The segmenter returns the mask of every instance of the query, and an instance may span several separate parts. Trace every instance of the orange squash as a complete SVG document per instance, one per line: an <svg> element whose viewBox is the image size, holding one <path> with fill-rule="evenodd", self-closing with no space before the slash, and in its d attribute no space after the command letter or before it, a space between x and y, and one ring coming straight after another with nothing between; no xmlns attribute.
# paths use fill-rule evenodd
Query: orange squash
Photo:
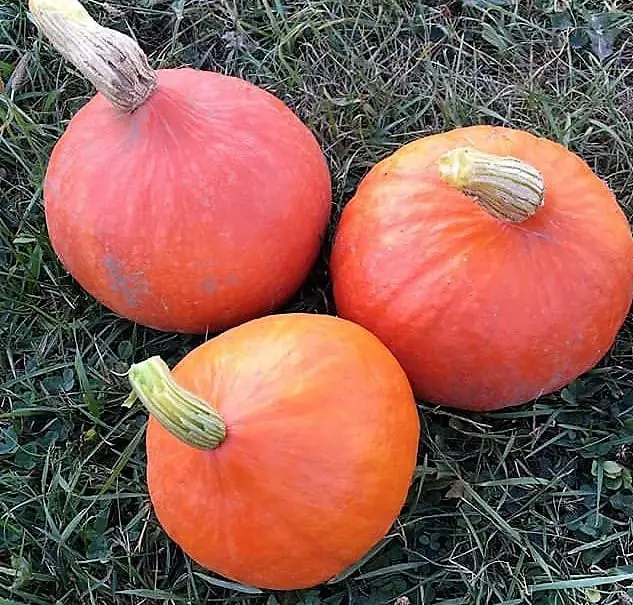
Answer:
<svg viewBox="0 0 633 605"><path fill-rule="evenodd" d="M339 315L364 325L387 345L406 370L417 396L429 402L471 410L489 410L520 404L559 389L595 365L607 353L630 308L633 290L633 242L629 223L606 184L580 158L557 143L519 130L477 125L423 138L404 146L371 169L344 210L336 233L331 262L334 295Z"/></svg>
<svg viewBox="0 0 633 605"><path fill-rule="evenodd" d="M330 174L323 154L313 135L281 100L242 79L191 69L151 69L143 52L131 38L96 24L76 0L29 0L34 19L53 44L89 78L99 91L72 119L52 152L43 188L47 228L53 248L67 270L94 298L123 317L162 330L182 332L218 331L281 307L299 288L317 258L331 207Z"/></svg>
<svg viewBox="0 0 633 605"><path fill-rule="evenodd" d="M359 325L326 315L286 314L253 320L227 331L190 352L170 371L158 357L133 365L128 375L132 386L151 414L147 431L148 486L156 515L168 535L201 565L234 580L257 587L283 590L310 587L333 577L359 559L386 534L403 506L415 467L420 428L412 391L402 368L379 340Z"/></svg>

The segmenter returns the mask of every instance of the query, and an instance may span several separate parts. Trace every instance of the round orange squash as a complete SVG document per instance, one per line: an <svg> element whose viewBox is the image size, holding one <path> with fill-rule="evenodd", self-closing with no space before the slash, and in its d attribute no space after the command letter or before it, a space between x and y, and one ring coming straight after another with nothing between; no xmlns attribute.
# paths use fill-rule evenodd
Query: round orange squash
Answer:
<svg viewBox="0 0 633 605"><path fill-rule="evenodd" d="M147 431L148 485L155 513L165 532L201 565L234 580L262 588L286 590L314 586L338 574L361 557L387 533L403 506L415 467L420 431L419 418L407 377L391 353L375 336L352 322L326 315L286 314L256 319L227 331L188 353L171 372L158 357L133 365L128 376L135 392L151 413Z"/></svg>
<svg viewBox="0 0 633 605"><path fill-rule="evenodd" d="M329 170L320 147L311 132L281 100L242 79L191 69L151 69L141 49L126 35L97 25L76 0L51 1L29 0L34 18L55 46L81 70L100 91L72 119L51 154L43 189L47 228L52 245L61 262L82 287L112 311L138 323L163 330L182 332L218 331L279 308L299 289L316 259L330 213L331 191Z"/></svg>
<svg viewBox="0 0 633 605"><path fill-rule="evenodd" d="M580 158L555 142L513 129L477 125L423 138L404 146L371 169L344 210L336 234L330 263L337 313L368 328L390 348L407 372L416 395L430 403L482 411L520 404L559 389L595 365L607 353L630 308L633 290L633 241L628 221L608 188Z"/></svg>

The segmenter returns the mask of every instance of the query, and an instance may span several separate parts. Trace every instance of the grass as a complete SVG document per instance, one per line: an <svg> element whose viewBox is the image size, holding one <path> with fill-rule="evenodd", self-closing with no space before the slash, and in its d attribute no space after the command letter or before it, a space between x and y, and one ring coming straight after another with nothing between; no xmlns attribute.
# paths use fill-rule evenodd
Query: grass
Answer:
<svg viewBox="0 0 633 605"><path fill-rule="evenodd" d="M131 362L159 352L171 365L202 339L154 332L115 317L84 294L59 265L47 240L40 189L48 154L71 116L92 93L89 85L42 40L30 22L24 0L0 1L0 175L0 605L215 603L331 605L393 603L400 596L417 605L633 603L633 494L629 469L633 464L633 334L629 320L601 366L561 392L518 408L487 415L468 415L419 405L424 419L423 445L410 497L397 524L372 555L331 584L297 593L262 593L233 585L192 563L165 537L153 516L144 481L144 413L121 406L128 392L123 374ZM286 309L334 313L327 271L328 248L339 212L371 165L411 139L462 125L492 123L522 128L560 141L579 154L609 183L627 212L633 212L633 78L632 13L623 12L628 2L471 0L438 3L391 0L216 1L93 0L85 4L102 23L135 33L156 67L187 65L239 75L279 95L318 135L331 165L337 207L322 258L303 289Z"/></svg>

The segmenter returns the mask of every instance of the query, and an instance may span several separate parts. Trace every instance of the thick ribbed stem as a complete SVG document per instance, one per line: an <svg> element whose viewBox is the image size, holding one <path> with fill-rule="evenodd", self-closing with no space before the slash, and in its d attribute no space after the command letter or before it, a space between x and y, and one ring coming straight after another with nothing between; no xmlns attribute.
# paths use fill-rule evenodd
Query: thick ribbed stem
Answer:
<svg viewBox="0 0 633 605"><path fill-rule="evenodd" d="M103 27L97 24L77 0L29 0L29 7L34 20L40 29L62 56L68 60L116 107L125 112L132 112L147 100L157 85L156 74L149 64L146 56L136 42L131 38L117 31Z"/></svg>
<svg viewBox="0 0 633 605"><path fill-rule="evenodd" d="M496 218L506 222L516 223L524 221L534 214L544 204L544 181L541 173L529 164L513 157L506 157L489 154L468 148L456 148L441 156L439 163L440 176L445 182L471 196L490 214Z"/></svg>
<svg viewBox="0 0 633 605"><path fill-rule="evenodd" d="M160 357L156 356L137 364L133 364L129 370L128 377L134 391L150 414L166 429L183 442L195 448L207 450L219 446L226 437L226 429L223 419L215 409L193 394L176 384L167 365Z"/></svg>

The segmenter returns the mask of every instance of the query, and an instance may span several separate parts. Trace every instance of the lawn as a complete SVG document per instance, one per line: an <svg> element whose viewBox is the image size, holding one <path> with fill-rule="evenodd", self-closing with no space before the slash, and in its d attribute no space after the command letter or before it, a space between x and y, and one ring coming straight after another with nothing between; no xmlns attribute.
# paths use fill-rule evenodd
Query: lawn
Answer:
<svg viewBox="0 0 633 605"><path fill-rule="evenodd" d="M44 221L40 188L49 152L71 116L92 94L91 86L44 41L30 22L24 0L0 0L0 245L0 605L215 603L331 605L409 602L416 605L633 603L633 493L629 468L633 468L633 323L627 322L612 350L597 368L561 392L520 407L486 415L462 414L421 404L423 439L415 480L399 521L371 556L326 586L294 593L269 593L234 585L192 563L162 532L152 512L145 484L144 413L139 407L123 408L128 389L124 373L132 361L160 353L171 366L203 338L161 333L130 324L97 304L66 274L49 246ZM155 67L190 65L240 76L278 95L295 110L321 141L332 172L336 207L323 254L305 286L286 309L334 314L327 267L332 232L340 211L372 164L415 138L461 126L483 122L518 127L559 141L583 157L610 186L629 215L633 212L633 14L627 1L471 0L425 3L400 0L220 0L213 2L190 0L93 0L84 4L100 22L135 34Z"/></svg>

